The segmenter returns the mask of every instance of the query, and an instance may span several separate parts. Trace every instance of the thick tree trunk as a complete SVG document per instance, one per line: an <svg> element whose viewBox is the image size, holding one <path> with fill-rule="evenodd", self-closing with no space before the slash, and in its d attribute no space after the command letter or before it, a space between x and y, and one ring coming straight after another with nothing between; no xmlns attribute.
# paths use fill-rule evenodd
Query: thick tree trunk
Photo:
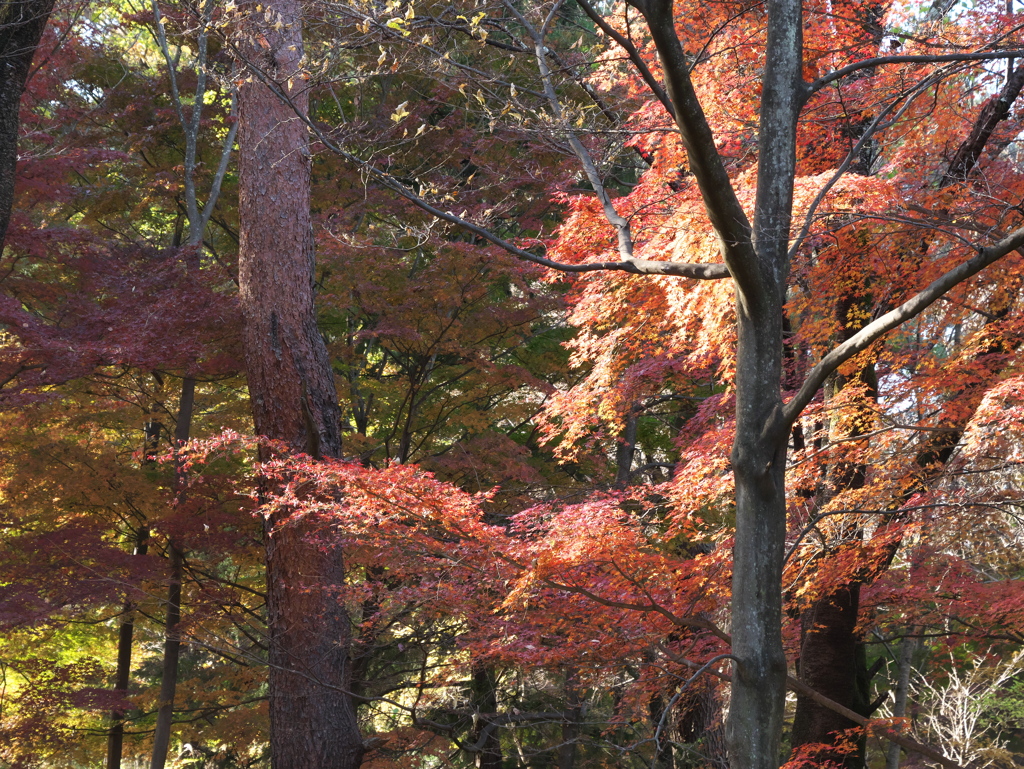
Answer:
<svg viewBox="0 0 1024 769"><path fill-rule="evenodd" d="M732 652L736 656L727 737L731 767L735 769L777 769L784 715L787 663L781 640L781 583L786 531L785 471L789 426L782 420L783 324L795 161L796 121L802 102L802 10L799 0L768 0L768 57L764 74L760 118L757 199L753 229L756 263L730 267L738 277L737 308L738 339L736 385L736 433L732 456L736 490L736 531L733 565L732 616ZM740 266L752 274L739 273Z"/></svg>
<svg viewBox="0 0 1024 769"><path fill-rule="evenodd" d="M257 434L283 441L291 451L331 457L340 456L339 408L328 356L316 322L313 301L314 260L310 212L310 157L306 128L297 115L306 113L308 101L299 65L303 54L301 7L295 0L273 0L247 12L252 27L241 34L252 76L239 90L240 215L241 227L239 278L249 390ZM349 688L348 650L350 643L349 620L336 596L345 576L340 547L311 541L310 524L285 522L285 514L277 511L265 520L270 680L269 694L272 762L275 769L351 769L360 765L363 750Z"/></svg>
<svg viewBox="0 0 1024 769"><path fill-rule="evenodd" d="M773 434L770 428L775 411L781 407L780 387L782 351L781 322L776 323L774 339L770 319L741 318L737 381L737 433L732 456L736 487L736 536L734 548L732 591L732 653L740 660L734 667L731 704L727 732L731 766L741 769L777 769L783 723L787 665L781 641L781 581L786 529L785 478L786 441Z"/></svg>
<svg viewBox="0 0 1024 769"><path fill-rule="evenodd" d="M799 659L799 679L816 692L865 717L870 715L870 673L867 669L863 645L856 631L861 583L859 579L844 585L828 586L832 591L817 600L801 613L801 645ZM877 376L873 364L868 364L850 378L835 374L826 388L826 402L831 401L850 385L863 387L866 399L851 414L834 420L830 429L830 441L849 440L871 431L874 421L874 407L878 392ZM808 696L798 693L791 739L794 754L802 745L834 745L838 739L836 733L858 726L853 721L822 706ZM867 468L861 463L841 460L828 469L827 488L822 501L844 491L864 488ZM866 304L863 297L848 296L837 304L836 313L842 332L842 342L850 338L863 326L848 319L861 317ZM864 766L865 741L860 739L858 751L839 750L816 753L815 760L833 762L847 769ZM858 540L864 536L859 529L854 532Z"/></svg>
<svg viewBox="0 0 1024 769"><path fill-rule="evenodd" d="M856 617L859 606L860 582L852 582L819 601L807 611L813 619L802 617L803 635L800 658L800 679L812 689L864 716L870 716L865 666L858 651L860 642L856 635ZM1024 88L1024 65L1010 71L1000 92L989 99L981 110L969 135L960 145L940 183L941 188L966 180L974 169L999 123L1007 119L1012 106ZM822 706L806 696L798 694L791 743L794 749L805 744L833 744L834 732L854 727L854 723ZM942 426L952 428L947 433L933 433L919 452L916 461L922 472L917 483L903 492L902 499L892 505L895 510L914 494L924 490L949 459L960 439L964 423ZM837 491L863 486L864 468L853 470L833 469L833 488ZM865 765L862 751L854 754L836 752L818 755L821 760L831 760L849 769ZM873 369L861 372L860 381L877 398L877 382ZM980 401L982 387L959 395ZM849 304L840 304L840 321L844 323ZM980 350L978 354L1006 352L997 347ZM899 748L894 743L889 752L898 762ZM860 328L846 328L845 338L850 338ZM996 317L1001 317L1009 307L997 308ZM890 546L894 554L898 543Z"/></svg>
<svg viewBox="0 0 1024 769"><path fill-rule="evenodd" d="M858 640L854 631L859 607L859 584L842 587L834 593L813 603L801 616L802 641L799 666L800 680L817 692L855 712L861 712L863 705L856 696L857 680ZM832 744L835 740L835 732L852 728L857 725L840 714L816 704L808 697L798 694L798 703L792 731L793 748L807 744ZM815 753L815 760L833 761L843 766L851 766L860 762L860 756L848 756L842 753Z"/></svg>
<svg viewBox="0 0 1024 769"><path fill-rule="evenodd" d="M54 4L54 0L0 0L0 249L4 243L13 203L19 127L19 107L32 61Z"/></svg>

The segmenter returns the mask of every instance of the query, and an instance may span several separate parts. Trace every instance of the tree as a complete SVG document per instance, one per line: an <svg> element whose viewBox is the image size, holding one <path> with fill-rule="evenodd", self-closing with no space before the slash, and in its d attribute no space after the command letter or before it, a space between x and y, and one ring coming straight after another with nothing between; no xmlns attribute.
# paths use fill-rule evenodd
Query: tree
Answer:
<svg viewBox="0 0 1024 769"><path fill-rule="evenodd" d="M301 4L289 0L270 3L263 14L246 5L242 47L248 62L260 69L239 88L239 290L248 381L256 433L282 442L288 451L304 453L315 458L341 456L338 400L331 370L313 306L314 259L310 212L310 157L306 127L297 117L306 117L308 94L300 65L303 55ZM346 579L342 551L335 543L323 546L309 541L309 525L288 521L286 514L270 512L265 523L269 647L271 743L275 768L316 766L342 769L359 765L364 751L350 694L349 618L333 597Z"/></svg>
<svg viewBox="0 0 1024 769"><path fill-rule="evenodd" d="M4 553L0 600L14 695L2 703L7 758L76 748L87 762L88 737L56 741L39 723L107 728L101 712L127 713L136 732L154 721L157 689L112 699L87 690L113 662L108 621L132 601L146 648L163 642L167 565L175 551L184 613L177 733L205 756L207 737L258 750L262 596L257 551L269 547L275 761L307 764L364 751L371 766L514 764L677 766L700 754L717 766L716 693L733 678L734 765L777 764L781 686L857 732L795 725L793 762L855 761L874 694L827 685L817 668L857 679L903 634L941 634L960 660L1020 644L1019 553L985 539L1015 541L1019 424L1017 257L1010 253L872 345L869 338L924 305L905 302L944 274L1000 256L992 246L1018 225L1020 180L1006 108L1016 81L997 58L1020 55L999 14L927 28L906 21L898 51L878 28L881 10L848 3L806 9L803 53L792 39L795 8L699 3L597 10L585 5L404 6L308 8L305 47L295 5L206 17L240 36L210 43L208 65L221 107L197 123L188 98L168 99L166 80L80 37L97 55L71 71L42 72L32 81L31 146L61 137L58 149L30 153L4 263ZM262 443L228 437L199 443L185 461L213 454L172 508L172 470L134 458L142 413L147 457L158 422L185 411L171 382L186 378L197 360L211 380L230 368L219 358L231 323L232 188L209 220L206 251L154 252L203 213L178 164L209 180L230 130L226 92L242 79L243 281L251 373L249 402L213 381L197 383L202 436L230 409L253 406ZM260 449L251 504L226 486L218 453ZM199 50L193 8L165 14L184 61ZM729 616L728 601L748 610L752 590L730 591L733 539L738 587L753 572L768 609ZM124 551L143 520L154 535L145 558ZM154 684L161 664L144 650L136 679ZM81 656L61 661L78 627L89 627ZM948 654L926 664L939 691ZM229 49L250 69L227 78ZM743 713L763 719L761 732L744 733ZM203 79L180 69L181 95ZM60 126L73 123L85 133L80 148ZM739 561L765 543L773 546L753 565ZM222 463L239 478L248 458ZM750 542L758 527L783 539ZM310 218L308 150L316 192ZM20 643L46 628L47 644ZM313 270L311 220L321 259ZM315 292L327 344L315 325ZM868 731L894 736L887 721Z"/></svg>
<svg viewBox="0 0 1024 769"><path fill-rule="evenodd" d="M794 276L793 259L807 243L809 226L791 225L799 160L805 165L815 160L799 151L798 124L805 109L821 105L823 91L854 73L888 65L913 79L888 91L872 109L872 123L858 128L853 148L826 179L812 187L811 200L800 201L809 225L819 204L881 131L889 116L901 117L900 105L948 75L946 69L898 70L903 65L921 68L943 62L965 63L1013 58L1019 51L1014 43L1000 43L1001 50L972 53L923 51L887 56L854 45L839 52L829 40L827 23L812 27L814 49L804 50L805 13L797 0L769 2L766 15L744 8L733 19L715 5L689 7L713 29L743 26L763 47L764 55L752 57L762 73L758 84L738 78L750 91L738 97L743 105L761 102L746 134L756 151L756 186L750 186L755 166L728 158L708 117L708 102L699 96L690 71L700 72L700 53L686 54L677 29L694 52L701 50L683 15L674 14L671 2L637 0L619 24L642 23L657 55L664 86L651 74L656 64L591 9L589 13L618 42L674 121L680 137L687 176L691 175L723 261L707 264L641 258L632 230L643 219L639 206L632 222L621 213L588 149L568 119L549 64L548 36L560 3L528 14L509 4L494 13L506 19L490 29L517 30L509 49L535 56L537 85L532 94L544 105L555 132L577 157L593 195L578 222L594 226L602 215L607 221L603 233L614 232L618 259L607 259L607 234L593 236L599 261L580 260L569 248L540 255L497 236L485 222L456 214L435 198L428 198L342 147L336 148L371 176L440 219L455 224L530 261L569 272L608 270L709 280L729 280L735 291L735 433L729 466L735 489L736 530L732 587L732 651L735 663L730 711L730 758L735 767L776 766L779 752L787 665L782 644L782 575L786 538L786 490L787 446L795 424L827 379L889 332L916 317L967 279L1024 245L1024 232L1011 223L992 239L966 236L973 250L952 249L881 308L878 314L829 348L814 347L815 356L789 387L785 377L786 304ZM362 24L376 23L382 37L400 43L405 27L363 12ZM836 123L837 134L850 126L843 113ZM725 64L722 73L736 82L738 72ZM489 29L481 16L469 31ZM825 50L842 63L830 70ZM678 218L675 226L693 225L693 219ZM336 146L322 130L318 136L328 145ZM740 168L751 171L747 179L736 176Z"/></svg>
<svg viewBox="0 0 1024 769"><path fill-rule="evenodd" d="M103 629L106 616L121 616L115 694L105 700L115 722L109 728L107 759L111 767L120 761L124 716L131 724L145 723L148 705L136 685L148 675L146 654L131 670L131 636L152 640L145 619L156 611L143 582L163 576L153 567L169 541L194 545L177 592L205 604L188 623L192 637L226 635L210 617L212 579L204 588L196 570L223 571L223 555L245 561L233 546L210 562L202 536L197 544L195 510L210 505L200 490L193 505L172 507L161 489L168 475L155 460L168 436L160 422L191 411L185 383L181 399L166 379L200 377L200 399L217 398L215 381L230 375L230 323L235 307L222 288L227 278L198 253L206 222L189 232L189 248L181 252L181 217L174 200L178 141L171 98L162 99L164 71L148 67L143 46L140 60L125 52L120 34L131 22L118 23L101 13L93 20L105 33L77 36L62 15L54 21L66 43L33 79L25 101L25 161L19 165L19 204L4 254L5 323L4 351L6 419L25 401L38 404L33 418L9 421L7 433L34 462L17 462L5 455L5 491L23 490L17 511L5 516L5 551L18 554L7 573L18 589L9 593L4 626L8 633L51 632L58 651L76 621ZM59 600L34 615L25 608L42 595L62 596L61 580L76 572L65 554L53 553L40 569L17 569L18 559L61 530L70 546L109 561L92 572L106 571L114 592L70 609ZM210 105L201 129L198 109L181 148L194 162L182 201L195 201L196 168L221 126L229 151L234 133L219 112L223 91L200 87L199 104ZM86 742L63 729L65 713L52 712L51 740L77 750ZM39 743L15 728L11 749L16 757L31 756ZM61 410L76 413L93 428L69 430L56 439ZM114 543L121 538L145 542L130 565ZM227 164L224 156L204 212L209 220ZM50 466L68 474L67 485L45 489ZM139 462L134 435L143 413L147 416ZM161 732L170 734L172 709L169 697L161 719ZM150 134L136 144L135 118L141 118ZM186 687L186 704L203 710L202 698ZM198 654L185 647L183 669L194 667ZM195 330L219 326L220 341ZM82 649L105 663L99 644ZM49 492L46 512L36 505L37 494ZM15 674L11 686L36 686L31 676L19 682ZM175 74L187 83L192 77L183 69ZM79 708L96 709L79 695ZM207 232L212 252L219 240ZM128 207L139 200L140 217ZM118 184L133 176L138 185ZM61 125L77 125L69 135Z"/></svg>

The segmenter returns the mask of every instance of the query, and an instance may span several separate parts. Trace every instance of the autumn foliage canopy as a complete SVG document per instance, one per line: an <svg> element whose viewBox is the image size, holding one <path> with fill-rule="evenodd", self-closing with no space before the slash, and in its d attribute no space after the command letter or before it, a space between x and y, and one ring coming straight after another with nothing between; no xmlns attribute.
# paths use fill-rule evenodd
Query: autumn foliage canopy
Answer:
<svg viewBox="0 0 1024 769"><path fill-rule="evenodd" d="M1024 759L1024 574L1020 463L1024 460L1024 156L1020 150L1024 10L1014 3L742 2L711 0L562 1L74 3L52 9L20 98L16 180L0 275L0 767L154 766L255 767L658 767L1015 767ZM0 6L0 56L20 21ZM314 736L335 719L344 751Z"/></svg>

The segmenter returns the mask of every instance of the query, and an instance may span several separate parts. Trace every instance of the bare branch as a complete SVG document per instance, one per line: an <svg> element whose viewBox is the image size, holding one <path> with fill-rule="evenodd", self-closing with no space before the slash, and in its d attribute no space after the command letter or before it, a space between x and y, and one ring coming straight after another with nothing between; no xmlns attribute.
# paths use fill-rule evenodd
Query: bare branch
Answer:
<svg viewBox="0 0 1024 769"><path fill-rule="evenodd" d="M948 769L964 769L958 763L946 757L935 748L918 742L902 734L895 729L879 723L870 724L869 719L823 695L792 676L786 675L786 685L791 691L804 695L823 707L844 716L856 724L874 729L887 739L909 750L933 759ZM659 649L673 660L680 662L691 668L709 672L721 679L731 683L734 675L723 672L708 664L702 665L672 652L660 644Z"/></svg>
<svg viewBox="0 0 1024 769"><path fill-rule="evenodd" d="M560 0L554 3L546 18L540 31L537 31L512 3L506 0L505 7L519 22L534 41L536 61L543 84L545 95L555 118L562 122L561 130L565 132L571 148L582 166L599 202L606 219L616 230L619 254L625 261L633 258L633 241L629 222L619 214L605 188L592 157L564 118L564 114L546 62L547 47L544 41L548 30L561 4Z"/></svg>
<svg viewBox="0 0 1024 769"><path fill-rule="evenodd" d="M665 90L656 79L631 41L609 25L602 15L595 10L587 0L576 0L581 8L601 30L618 44L627 54L629 58L645 82L665 108L669 115L675 119L675 109Z"/></svg>
<svg viewBox="0 0 1024 769"><path fill-rule="evenodd" d="M810 230L815 213L829 191L835 186L850 167L868 141L872 139L878 131L898 120L913 103L915 98L940 79L942 75L936 75L922 81L910 91L902 94L883 109L865 130L831 178L823 185L808 208L802 225L789 250L789 258L793 258L799 250ZM893 121L885 121L889 114L899 106L903 102Z"/></svg>
<svg viewBox="0 0 1024 769"><path fill-rule="evenodd" d="M899 55L876 57L857 62L829 73L810 84L808 94L813 94L830 83L859 70L892 64L903 63L916 63L920 64L954 62L967 62L989 60L1012 59L1024 55L1024 50L1020 49L990 52L980 52L957 54L939 54Z"/></svg>
<svg viewBox="0 0 1024 769"><path fill-rule="evenodd" d="M936 749L916 741L909 737L903 735L893 728L880 724L869 725L869 719L824 696L792 676L787 676L787 685L790 690L808 697L821 706L839 714L859 725L872 728L880 733L887 739L909 750L925 756L939 763L948 769L964 769L957 762L946 757Z"/></svg>
<svg viewBox="0 0 1024 769"><path fill-rule="evenodd" d="M223 143L220 160L211 185L207 201L203 209L199 223L190 234L190 242L200 243L207 226L212 216L228 166L235 142L239 122L235 120L230 127ZM232 92L230 117L237 117L237 93Z"/></svg>
<svg viewBox="0 0 1024 769"><path fill-rule="evenodd" d="M634 4L645 16L660 57L665 76L668 95L675 106L676 121L686 151L689 165L700 189L706 210L719 241L721 252L732 276L735 280L742 300L746 305L758 304L771 294L765 287L751 239L751 225L736 195L727 170L716 146L713 133L690 79L687 61L675 29L671 0L647 0L641 3L634 0Z"/></svg>
<svg viewBox="0 0 1024 769"><path fill-rule="evenodd" d="M303 112L296 110L296 115L327 149L362 169L367 175L432 216L460 227L526 261L568 273L581 273L599 271L619 271L635 274L675 276L700 280L718 280L731 276L727 265L720 263L705 264L628 258L618 261L608 261L573 264L555 261L518 247L498 236L486 228L453 213L444 211L431 204L393 177L343 149ZM268 74L252 62L245 59L239 51L238 58L245 61L251 72L282 101L291 105L291 100Z"/></svg>

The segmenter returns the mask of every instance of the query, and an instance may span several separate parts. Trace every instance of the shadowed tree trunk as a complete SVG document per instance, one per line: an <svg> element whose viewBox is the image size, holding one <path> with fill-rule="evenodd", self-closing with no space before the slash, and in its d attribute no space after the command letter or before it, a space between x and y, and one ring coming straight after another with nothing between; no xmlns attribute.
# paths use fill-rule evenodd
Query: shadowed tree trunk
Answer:
<svg viewBox="0 0 1024 769"><path fill-rule="evenodd" d="M54 0L0 0L0 247L4 244L13 202L19 126L19 107L33 59L54 4Z"/></svg>
<svg viewBox="0 0 1024 769"><path fill-rule="evenodd" d="M798 665L799 679L816 692L865 717L871 713L870 683L862 641L856 631L860 602L861 582L856 581L836 587L800 612L801 643ZM868 365L849 377L834 375L826 388L826 402L834 399L846 388L851 386L863 388L865 398L850 415L838 418L830 430L830 440L851 440L872 429L874 421L873 406L878 396L878 383L873 363ZM835 733L854 728L857 724L833 710L823 707L808 696L798 693L791 738L793 751L806 744L833 744ZM861 463L841 461L828 468L827 491L822 491L820 503L844 491L863 488L866 480L866 467ZM849 340L862 324L850 325L848 318L863 316L853 308L865 309L863 297L846 297L839 302L836 312L842 331L842 341ZM815 760L833 762L847 769L863 766L865 742L861 740L857 751L827 751L815 754ZM859 529L842 535L858 543L864 535Z"/></svg>
<svg viewBox="0 0 1024 769"><path fill-rule="evenodd" d="M557 769L575 769L577 753L577 747L581 732L581 720L583 716L583 711L576 673L570 671L565 674L564 690L566 709L566 719L561 726L561 736L562 742L559 746L557 754Z"/></svg>
<svg viewBox="0 0 1024 769"><path fill-rule="evenodd" d="M182 584L184 561L184 550L172 539L169 543L169 557L171 570L168 591L165 625L165 640L159 703L151 762L151 769L163 769L166 763L173 723L174 704L178 679L181 638L180 632ZM189 441L194 410L195 380L187 377L183 380L178 416L174 436L175 447L181 447ZM176 503L180 505L185 501L184 470L179 459L175 468Z"/></svg>
<svg viewBox="0 0 1024 769"><path fill-rule="evenodd" d="M159 701L150 769L162 769L165 765L171 737L174 702L177 684L181 639L179 627L181 616L181 598L183 567L183 553L172 541L169 545L170 570L165 619L165 635Z"/></svg>
<svg viewBox="0 0 1024 769"><path fill-rule="evenodd" d="M293 0L270 0L259 13L253 7L244 12L250 26L241 30L241 47L252 75L239 91L239 204L240 224L239 280L249 390L256 433L282 441L291 452L337 458L341 449L337 396L325 346L317 326L313 303L314 258L310 211L310 155L306 129L295 113L306 114L308 99L299 66L303 55L301 5ZM336 596L345 576L341 549L329 543L312 542L308 523L286 523L280 510L265 518L270 681L269 688L272 764L275 769L352 769L359 766L364 751L349 690L350 621Z"/></svg>
<svg viewBox="0 0 1024 769"><path fill-rule="evenodd" d="M120 625L117 650L117 661L114 690L125 696L129 687L131 670L132 648L134 632L134 620L131 603L126 601L124 617ZM125 711L115 710L110 713L111 726L108 731L107 746L106 769L120 769L123 749ZM136 532L136 542L134 554L138 556L144 556L148 553L149 528L142 524Z"/></svg>
<svg viewBox="0 0 1024 769"><path fill-rule="evenodd" d="M474 759L474 764L477 769L502 769L502 753L498 728L493 727L491 719L496 716L498 710L496 677L493 668L481 667L472 671L472 686L473 706L476 712L476 722L470 739L479 747Z"/></svg>

